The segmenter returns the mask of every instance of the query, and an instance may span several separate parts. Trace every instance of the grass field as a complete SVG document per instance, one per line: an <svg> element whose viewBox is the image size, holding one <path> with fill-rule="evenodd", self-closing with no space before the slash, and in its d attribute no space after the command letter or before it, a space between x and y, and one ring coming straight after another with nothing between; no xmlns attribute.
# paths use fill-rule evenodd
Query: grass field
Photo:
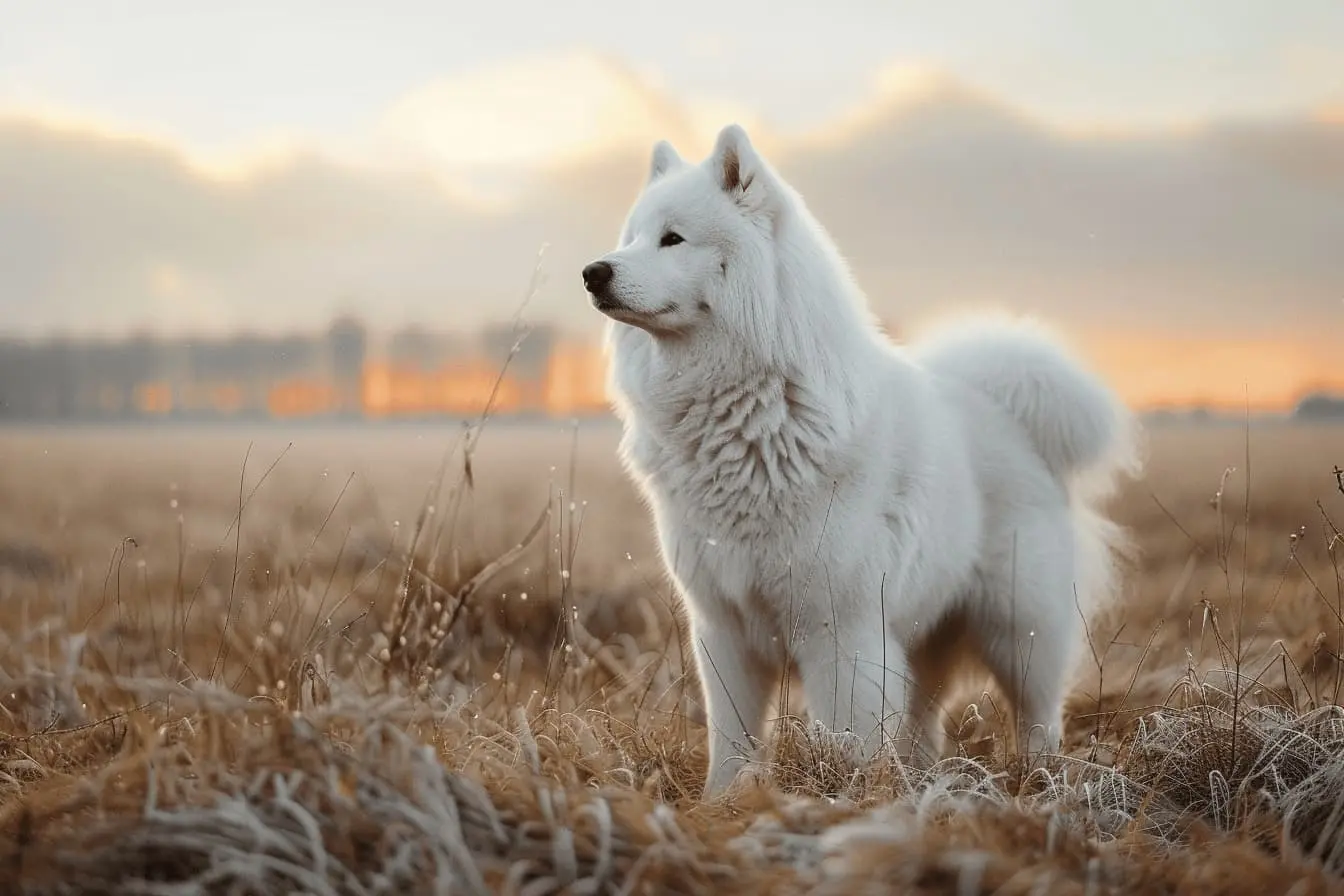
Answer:
<svg viewBox="0 0 1344 896"><path fill-rule="evenodd" d="M991 689L948 705L961 755L924 770L884 757L860 767L844 736L813 730L786 706L763 762L721 803L698 804L706 757L696 691L644 511L617 464L611 425L524 427L491 422L469 446L455 427L263 429L2 429L0 440L0 891L22 893L810 892L815 893L1344 893L1344 549L1329 517L1344 527L1344 490L1331 471L1344 463L1344 428L1163 427L1150 433L1149 473L1114 504L1142 550L1124 597L1096 619L1070 702L1064 754L1030 777L1004 747L1001 702Z"/></svg>

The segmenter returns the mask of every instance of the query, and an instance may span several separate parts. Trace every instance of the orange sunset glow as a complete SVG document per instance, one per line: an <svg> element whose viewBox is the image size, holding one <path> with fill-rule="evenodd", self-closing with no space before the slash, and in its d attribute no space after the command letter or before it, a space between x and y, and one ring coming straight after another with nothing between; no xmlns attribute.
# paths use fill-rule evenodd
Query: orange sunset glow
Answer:
<svg viewBox="0 0 1344 896"><path fill-rule="evenodd" d="M204 376L152 376L120 386L106 381L75 382L77 393L66 413L94 412L113 417L129 412L151 418L183 414L226 418L258 415L280 420L354 415L369 420L523 414L558 418L603 415L609 411L604 352L595 340L562 339L518 364L477 351L429 362L382 353L365 358L342 380L316 355L301 369L271 374L255 370ZM1344 393L1344 373L1326 351L1313 352L1288 340L1193 341L1139 334L1110 334L1107 338L1076 339L1080 353L1110 380L1129 404L1140 411L1197 409L1225 413L1280 413L1291 410L1306 394ZM8 405L22 404L11 396Z"/></svg>
<svg viewBox="0 0 1344 896"><path fill-rule="evenodd" d="M1116 389L1134 407L1145 410L1200 407L1220 411L1285 412L1309 392L1344 393L1344 364L1325 352L1284 340L1186 340L1148 335L1088 341L1085 347L1096 367L1111 378Z"/></svg>

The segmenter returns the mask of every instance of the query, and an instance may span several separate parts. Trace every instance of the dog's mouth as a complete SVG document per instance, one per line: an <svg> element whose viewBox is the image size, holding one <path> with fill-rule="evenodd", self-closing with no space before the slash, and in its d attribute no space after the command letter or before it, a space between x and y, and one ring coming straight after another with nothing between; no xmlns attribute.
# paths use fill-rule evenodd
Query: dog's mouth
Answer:
<svg viewBox="0 0 1344 896"><path fill-rule="evenodd" d="M650 309L637 309L631 307L613 296L607 291L597 294L590 294L591 302L595 309L604 313L634 318L645 319L662 317L677 311L678 305L674 302L668 302L658 308Z"/></svg>
<svg viewBox="0 0 1344 896"><path fill-rule="evenodd" d="M591 303L595 309L604 313L623 312L630 312L630 309L625 305L612 297L606 293L591 296Z"/></svg>
<svg viewBox="0 0 1344 896"><path fill-rule="evenodd" d="M676 302L669 302L657 308L651 309L635 309L608 294L591 295L591 302L594 308L615 321L657 334L677 332L677 327L665 325L665 318L678 310Z"/></svg>

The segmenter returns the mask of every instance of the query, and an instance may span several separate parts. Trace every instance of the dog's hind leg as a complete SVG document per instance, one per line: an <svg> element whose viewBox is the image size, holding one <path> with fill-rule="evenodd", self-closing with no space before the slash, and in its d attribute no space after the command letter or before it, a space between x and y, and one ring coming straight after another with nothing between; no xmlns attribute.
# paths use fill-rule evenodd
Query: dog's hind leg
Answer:
<svg viewBox="0 0 1344 896"><path fill-rule="evenodd" d="M984 661L1012 702L1017 726L1019 751L1032 755L1059 752L1063 735L1063 704L1071 678L1077 649L1084 639L1083 623L1074 598L1074 563L1071 533L1052 516L1042 514L1033 520L1022 520L1010 540L1014 553L1000 557L990 582L992 589L975 613L975 633Z"/></svg>

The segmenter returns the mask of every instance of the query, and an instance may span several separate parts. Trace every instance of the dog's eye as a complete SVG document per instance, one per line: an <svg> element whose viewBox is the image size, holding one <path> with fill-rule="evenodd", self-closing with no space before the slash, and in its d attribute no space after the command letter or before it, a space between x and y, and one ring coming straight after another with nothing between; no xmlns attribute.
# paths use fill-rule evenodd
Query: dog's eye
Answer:
<svg viewBox="0 0 1344 896"><path fill-rule="evenodd" d="M660 241L660 247L669 247L684 243L684 238L675 232L669 231L663 235Z"/></svg>

